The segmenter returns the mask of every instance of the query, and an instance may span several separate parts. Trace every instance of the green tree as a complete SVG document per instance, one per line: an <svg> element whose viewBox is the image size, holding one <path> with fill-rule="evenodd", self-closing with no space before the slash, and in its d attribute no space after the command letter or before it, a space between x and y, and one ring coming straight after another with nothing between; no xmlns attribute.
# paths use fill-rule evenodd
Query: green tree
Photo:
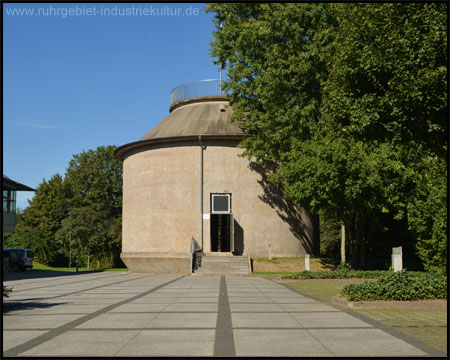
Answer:
<svg viewBox="0 0 450 360"><path fill-rule="evenodd" d="M115 146L99 147L95 150L84 151L79 154L74 155L66 171L65 182L69 184L75 196L77 202L77 206L84 206L92 204L103 204L105 208L116 218L120 218L122 207L122 164L114 155Z"/></svg>
<svg viewBox="0 0 450 360"><path fill-rule="evenodd" d="M424 156L423 149L443 158L447 148L445 135L447 130L446 113L446 24L442 6L425 7L421 4L212 4L206 9L215 13L214 21L216 25L211 55L217 58L216 63L226 70L229 79L224 86L234 110L233 120L240 121L248 136L241 143L245 155L265 168L267 178L282 185L286 193L299 205L330 220L345 223L349 241L350 261L354 267L364 266L365 253L372 234L371 219L381 213L390 213L397 219L403 218L414 188L417 168L414 163ZM414 58L416 50L421 52L420 59ZM431 60L426 68L426 57ZM383 68L385 60L389 66Z"/></svg>
<svg viewBox="0 0 450 360"><path fill-rule="evenodd" d="M215 12L216 31L214 33L215 40L212 44L211 56L217 57L215 63L226 69L229 80L224 82L224 88L233 107L233 120L242 121L243 130L251 136L243 140L241 145L245 150L245 155L253 157L256 162L267 165L276 172L278 165L286 161L286 157L292 147L294 138L305 141L311 138L311 124L319 120L322 94L321 83L328 76L328 65L321 53L333 53L335 35L331 31L336 24L328 4L279 4L275 3L261 4L234 3L232 4L209 4L206 11Z"/></svg>
<svg viewBox="0 0 450 360"><path fill-rule="evenodd" d="M293 140L294 146L290 153L290 160L281 166L275 179L282 181L286 192L294 201L308 208L312 212L345 224L347 241L348 261L355 268L365 267L367 263L369 244L373 241L372 237L373 221L377 214L395 209L400 217L403 215L401 203L407 187L412 181L413 173L404 168L388 144L374 144L356 141L337 132L329 131L307 142Z"/></svg>
<svg viewBox="0 0 450 360"><path fill-rule="evenodd" d="M62 239L62 232L66 235L74 233L77 242L75 248L90 254L119 258L121 237L122 183L122 165L114 156L115 146L102 147L75 155L70 162L64 179L58 174L54 175L48 182L44 179L37 189L35 195L23 214L23 224L18 220L17 233L11 236L10 241L19 244L28 244L44 263L53 263L57 256L69 251L70 246L60 247L60 244L65 244L68 239ZM91 219L96 219L99 224L93 224ZM75 226L74 230L70 231L70 224ZM81 238L84 230L86 239ZM90 214L91 220L85 215ZM121 263L117 260L116 265Z"/></svg>
<svg viewBox="0 0 450 360"><path fill-rule="evenodd" d="M44 178L42 183L37 188L33 199L29 202L29 206L24 210L23 217L24 225L28 226L41 232L46 238L53 239L56 232L59 228L62 220L66 215L71 206L72 192L69 186L63 182L63 177L56 173L48 182Z"/></svg>
<svg viewBox="0 0 450 360"><path fill-rule="evenodd" d="M114 258L114 265L119 266L123 265L119 257L121 248L121 227L122 205L122 164L114 155L115 146L100 147L95 150L88 150L74 156L70 162L66 174L65 181L71 188L74 193L74 204L72 217L71 221L75 221L75 217L82 218L77 212L81 208L101 211L101 231L95 235L95 231L89 235L92 241L98 241L106 246L98 247L93 244L84 248L89 249L91 254L102 254Z"/></svg>
<svg viewBox="0 0 450 360"><path fill-rule="evenodd" d="M108 248L110 248L108 239L110 240L108 232L110 226L108 213L102 204L92 204L90 205L71 209L66 218L62 221L60 229L56 232L56 238L60 245L68 251L71 250L77 259L84 254L89 256L95 253L99 253L103 252Z"/></svg>
<svg viewBox="0 0 450 360"><path fill-rule="evenodd" d="M423 150L444 159L447 157L448 106L447 101L447 20L447 4L439 3L414 3L408 4L393 3L389 4L333 4L333 12L339 25L337 31L335 53L330 62L330 75L323 87L324 113L347 129L348 134L365 141L374 139L410 147L422 146Z"/></svg>
<svg viewBox="0 0 450 360"><path fill-rule="evenodd" d="M336 4L333 8L339 26L335 60L330 65L330 75L324 86L324 105L322 111L326 120L334 122L351 137L367 142L380 142L391 144L393 153L411 174L403 195L392 194L391 200L404 210L408 208L408 219L410 227L417 235L417 250L427 268L440 266L445 268L447 263L446 247L447 243L447 188L448 115L447 92L447 4L414 3L410 4Z"/></svg>
<svg viewBox="0 0 450 360"><path fill-rule="evenodd" d="M37 188L36 192L28 207L22 213L18 213L17 220L16 233L8 235L9 242L19 245L21 244L32 249L38 260L46 264L54 264L61 255L57 244L55 240L55 234L61 225L62 218L64 219L72 205L73 194L69 186L64 183L63 179L59 174L55 174L49 181L44 180Z"/></svg>

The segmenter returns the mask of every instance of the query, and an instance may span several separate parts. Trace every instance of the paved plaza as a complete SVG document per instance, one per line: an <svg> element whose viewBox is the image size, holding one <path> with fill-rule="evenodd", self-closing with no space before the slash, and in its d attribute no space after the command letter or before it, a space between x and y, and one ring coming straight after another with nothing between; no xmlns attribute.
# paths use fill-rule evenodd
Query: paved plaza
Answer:
<svg viewBox="0 0 450 360"><path fill-rule="evenodd" d="M147 356L241 356L352 357L383 356L387 357L430 356L423 347L407 339L394 336L373 322L368 322L354 314L298 293L280 284L260 277L250 276L189 276L134 274L123 272L81 273L69 273L59 276L42 276L28 275L39 272L29 272L21 279L8 279L3 284L13 287L13 292L3 303L3 357L22 356L73 356L77 357L98 356L118 356L122 357Z"/></svg>

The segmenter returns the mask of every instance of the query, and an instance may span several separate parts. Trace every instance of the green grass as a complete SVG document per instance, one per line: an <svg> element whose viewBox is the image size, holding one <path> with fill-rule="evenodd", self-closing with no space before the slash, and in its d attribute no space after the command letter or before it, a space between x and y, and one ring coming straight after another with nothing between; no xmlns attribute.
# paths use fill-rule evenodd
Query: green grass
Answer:
<svg viewBox="0 0 450 360"><path fill-rule="evenodd" d="M252 258L252 261L257 262L263 262L275 264L279 264L285 262L298 262L304 264L305 258L306 257L273 257L273 258L269 260L268 258ZM310 264L319 264L323 266L325 267L323 268L328 268L332 269L336 267L331 261L330 259L324 258L314 257L310 257Z"/></svg>
<svg viewBox="0 0 450 360"><path fill-rule="evenodd" d="M332 279L359 278L363 278L367 279L372 278L377 278L383 275L387 275L393 273L388 270L346 270L320 271L304 271L292 273L283 277L283 278L288 279Z"/></svg>
<svg viewBox="0 0 450 360"><path fill-rule="evenodd" d="M37 270L54 271L67 271L74 272L77 270L74 266L70 268L68 267L51 267L40 263L34 260L33 263L33 268L30 270L26 270L29 271ZM128 269L126 268L94 268L88 269L84 267L79 267L78 271L80 272L84 272L88 271L93 272L116 271L128 271Z"/></svg>
<svg viewBox="0 0 450 360"><path fill-rule="evenodd" d="M287 284L287 285L296 289L301 292L315 297L320 299L324 301L331 302L333 296L338 296L344 286L350 283L347 281L337 282L339 281L321 282L313 282L306 280L302 281L297 281Z"/></svg>
<svg viewBox="0 0 450 360"><path fill-rule="evenodd" d="M446 309L407 309L403 310L397 309L353 309L363 315L378 321L389 327L415 338L442 352L447 353L447 313Z"/></svg>
<svg viewBox="0 0 450 360"><path fill-rule="evenodd" d="M275 257L271 259L265 258L252 258L251 260L254 268L256 267L258 271L253 272L260 275L271 274L289 274L303 270L305 265L305 257ZM314 271L328 271L336 269L336 266L332 263L330 259L324 258L315 257L311 257L309 262L310 264L310 269ZM258 264L270 264L270 271L265 271ZM288 270L286 266L289 268L295 270ZM278 265L281 268L277 269Z"/></svg>
<svg viewBox="0 0 450 360"><path fill-rule="evenodd" d="M282 275L291 274L291 272L252 272L252 274L257 275Z"/></svg>
<svg viewBox="0 0 450 360"><path fill-rule="evenodd" d="M300 261L304 262L305 257L282 257L278 258L273 258L270 260L267 258L254 258L251 260L258 262L266 262L271 263L278 264L281 262L287 262L285 261L294 262L300 262Z"/></svg>

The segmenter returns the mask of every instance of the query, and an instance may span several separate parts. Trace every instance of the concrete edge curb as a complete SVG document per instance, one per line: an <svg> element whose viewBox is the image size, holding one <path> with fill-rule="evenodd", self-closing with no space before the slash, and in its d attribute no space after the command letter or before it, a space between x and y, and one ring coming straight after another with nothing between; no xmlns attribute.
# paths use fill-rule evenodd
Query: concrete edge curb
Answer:
<svg viewBox="0 0 450 360"><path fill-rule="evenodd" d="M386 302L382 301L348 301L345 297L339 296L332 296L332 303L341 306L347 307L351 309L383 309L387 307ZM393 304L388 305L393 309L401 309L401 304L406 304L414 309L419 310L425 305L423 304L414 304L414 301L397 301Z"/></svg>

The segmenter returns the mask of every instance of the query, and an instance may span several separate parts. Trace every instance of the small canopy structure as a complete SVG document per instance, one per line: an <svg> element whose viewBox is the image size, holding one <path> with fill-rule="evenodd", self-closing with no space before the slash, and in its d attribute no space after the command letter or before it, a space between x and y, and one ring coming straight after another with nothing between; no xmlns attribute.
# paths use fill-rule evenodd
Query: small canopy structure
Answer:
<svg viewBox="0 0 450 360"><path fill-rule="evenodd" d="M23 184L22 184L11 179L5 175L3 173L3 180L2 184L3 190L7 190L24 191L36 191L36 190Z"/></svg>

